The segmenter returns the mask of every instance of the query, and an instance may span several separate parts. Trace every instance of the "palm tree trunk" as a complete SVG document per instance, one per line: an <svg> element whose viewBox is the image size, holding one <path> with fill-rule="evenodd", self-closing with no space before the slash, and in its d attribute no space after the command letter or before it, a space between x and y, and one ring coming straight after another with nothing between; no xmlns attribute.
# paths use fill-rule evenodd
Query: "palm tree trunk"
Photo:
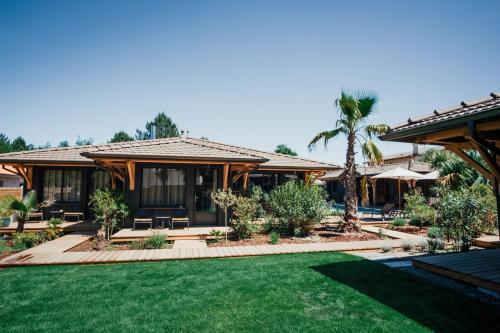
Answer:
<svg viewBox="0 0 500 333"><path fill-rule="evenodd" d="M16 233L22 233L24 231L25 221L23 220L18 218L17 222Z"/></svg>
<svg viewBox="0 0 500 333"><path fill-rule="evenodd" d="M344 202L345 206L343 230L345 232L359 231L360 229L356 222L357 204L358 199L356 189L356 175L355 152L355 134L349 134L347 138L348 142L346 155L344 187L345 187L345 195Z"/></svg>

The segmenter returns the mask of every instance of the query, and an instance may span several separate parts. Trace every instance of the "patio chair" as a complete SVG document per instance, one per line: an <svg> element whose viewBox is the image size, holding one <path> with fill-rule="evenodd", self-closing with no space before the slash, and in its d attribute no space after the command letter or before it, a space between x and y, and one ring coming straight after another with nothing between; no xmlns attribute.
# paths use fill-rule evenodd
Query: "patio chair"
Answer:
<svg viewBox="0 0 500 333"><path fill-rule="evenodd" d="M388 218L394 217L392 213L390 213L394 210L395 204L393 203L386 203L383 207L381 211L381 214L382 220L385 220L386 217L390 217Z"/></svg>
<svg viewBox="0 0 500 333"><path fill-rule="evenodd" d="M34 212L29 215L29 219L28 222L33 223L42 222L44 219L44 215L42 211L36 211L38 212ZM36 221L32 219L34 219L39 219Z"/></svg>
<svg viewBox="0 0 500 333"><path fill-rule="evenodd" d="M77 221L75 222L80 222L80 217L83 222L84 218L84 213L79 211L64 211L62 217L63 221L66 221L67 216L68 217L72 217L72 218L76 217Z"/></svg>
<svg viewBox="0 0 500 333"><path fill-rule="evenodd" d="M173 211L173 213L171 221L171 229L174 229L174 224L177 223L187 223L188 228L189 230L190 225L190 221L188 216L187 215L187 211L184 209L177 209Z"/></svg>
<svg viewBox="0 0 500 333"><path fill-rule="evenodd" d="M149 228L147 229L152 229L153 223L153 219L148 217L135 217L133 221L133 230L136 230L136 224L145 224L149 225Z"/></svg>

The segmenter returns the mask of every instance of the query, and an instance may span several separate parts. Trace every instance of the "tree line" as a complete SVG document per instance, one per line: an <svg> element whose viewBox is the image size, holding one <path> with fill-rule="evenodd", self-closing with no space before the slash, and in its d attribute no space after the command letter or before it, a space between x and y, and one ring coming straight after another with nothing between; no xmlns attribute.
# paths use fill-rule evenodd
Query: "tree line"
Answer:
<svg viewBox="0 0 500 333"><path fill-rule="evenodd" d="M139 140L145 140L153 138L163 138L176 137L180 135L179 129L172 119L163 112L161 112L151 121L146 122L144 130L136 129L135 135L131 135L122 129L118 131L110 138L109 143L125 142ZM0 153L4 153L51 148L52 146L48 141L46 144L37 146L31 143L28 144L24 138L19 136L10 141L7 135L0 133ZM274 152L294 156L298 154L285 144L279 144ZM90 145L94 143L93 137L85 138L78 137L73 146L79 146ZM68 147L72 146L68 140L62 140L56 147ZM202 139L208 140L205 136Z"/></svg>

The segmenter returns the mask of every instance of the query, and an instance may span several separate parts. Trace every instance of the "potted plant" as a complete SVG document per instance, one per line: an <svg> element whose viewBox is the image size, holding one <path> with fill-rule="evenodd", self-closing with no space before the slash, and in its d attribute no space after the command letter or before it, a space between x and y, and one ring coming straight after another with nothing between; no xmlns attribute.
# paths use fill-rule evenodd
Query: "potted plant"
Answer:
<svg viewBox="0 0 500 333"><path fill-rule="evenodd" d="M0 222L2 227L8 227L11 223L12 219L11 218L12 213L6 210L0 210Z"/></svg>

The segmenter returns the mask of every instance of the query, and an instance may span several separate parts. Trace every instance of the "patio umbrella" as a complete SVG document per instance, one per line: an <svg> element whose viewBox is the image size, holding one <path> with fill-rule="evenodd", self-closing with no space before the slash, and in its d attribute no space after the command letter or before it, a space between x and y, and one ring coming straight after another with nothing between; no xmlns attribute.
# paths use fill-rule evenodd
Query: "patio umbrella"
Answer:
<svg viewBox="0 0 500 333"><path fill-rule="evenodd" d="M420 180L434 180L438 179L440 175L438 170L434 170L434 171L428 173L422 176L424 177L419 179Z"/></svg>
<svg viewBox="0 0 500 333"><path fill-rule="evenodd" d="M401 210L401 188L400 184L401 180L417 180L425 178L421 174L399 167L384 172L370 178L381 179L379 178L390 179L398 179L398 189L399 207Z"/></svg>

